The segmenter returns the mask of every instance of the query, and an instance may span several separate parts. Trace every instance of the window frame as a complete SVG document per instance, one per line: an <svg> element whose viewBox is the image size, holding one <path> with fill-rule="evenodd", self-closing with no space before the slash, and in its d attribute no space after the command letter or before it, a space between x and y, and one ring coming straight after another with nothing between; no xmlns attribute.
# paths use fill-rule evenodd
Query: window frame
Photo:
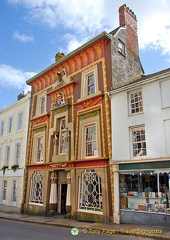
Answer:
<svg viewBox="0 0 170 240"><path fill-rule="evenodd" d="M18 183L17 179L13 179L12 182L11 198L11 201L12 205L16 204L17 200L17 191ZM16 184L17 185L14 184L15 182ZM15 190L14 188L15 185ZM15 195L15 200L14 198Z"/></svg>
<svg viewBox="0 0 170 240"><path fill-rule="evenodd" d="M7 186L8 184L7 179L3 179L2 182L2 202L5 203L7 198ZM6 188L5 186L4 182L5 184L6 182ZM5 197L4 198L4 196L5 196Z"/></svg>
<svg viewBox="0 0 170 240"><path fill-rule="evenodd" d="M120 39L118 39L118 52L124 56L125 56L125 46L126 46L124 42Z"/></svg>
<svg viewBox="0 0 170 240"><path fill-rule="evenodd" d="M44 95L40 97L40 114L44 114L46 111L46 96Z"/></svg>
<svg viewBox="0 0 170 240"><path fill-rule="evenodd" d="M23 112L24 111L18 113L17 126L17 131L21 131L23 127L23 114L24 116ZM21 118L19 117L22 116Z"/></svg>
<svg viewBox="0 0 170 240"><path fill-rule="evenodd" d="M59 138L58 153L59 155L66 154L67 152L67 137L66 139L67 135L66 120L65 118L61 118L60 121L60 127ZM62 151L61 150L61 146L62 146L61 142L64 142L64 146L65 150L64 152ZM61 129L62 125L62 122L65 121L65 128L63 129Z"/></svg>
<svg viewBox="0 0 170 240"><path fill-rule="evenodd" d="M130 127L131 140L132 158L143 158L147 157L147 152L146 139L146 135L145 126L143 125L139 125L141 126L136 126ZM141 134L137 134L136 137L134 137L136 136L132 134L135 132L141 132ZM142 136L142 131L144 131L144 133ZM144 139L142 139L143 137L144 135ZM135 155L135 151L137 152ZM138 139L137 140L137 141L134 140ZM141 147L138 146L142 145L141 146Z"/></svg>
<svg viewBox="0 0 170 240"><path fill-rule="evenodd" d="M85 138L84 143L85 147L84 145L85 149L85 158L98 157L98 153L97 140L97 128L96 123L90 123L92 124L85 125L84 128L84 138ZM95 129L95 139L90 139L89 140L90 136L91 133L87 135L87 130L92 128L93 126ZM89 155L89 152L87 148L90 148L87 146L91 145L91 147L90 147L92 150L92 155ZM95 150L94 146L95 147L97 148ZM88 136L88 140L87 138ZM94 145L95 142L95 146Z"/></svg>
<svg viewBox="0 0 170 240"><path fill-rule="evenodd" d="M79 190L78 209L80 211L87 211L87 212L91 211L95 213L99 213L102 214L103 212L103 203L102 196L103 198L102 189L102 179L101 177L95 169L91 168L93 169L87 169L83 172L82 173L79 179ZM99 203L98 201L98 208L96 204L98 199ZM93 204L89 201L92 200L93 202ZM87 198L87 194L84 192L88 193L88 197ZM94 184L94 182L97 182L97 184ZM97 196L98 194L98 198L97 200ZM87 182L87 184L84 183ZM91 185L91 187L88 186ZM96 191L97 193L97 194L95 193ZM94 206L89 206L92 205ZM86 177L87 175L87 179ZM98 189L98 193L97 191Z"/></svg>
<svg viewBox="0 0 170 240"><path fill-rule="evenodd" d="M0 125L0 137L3 137L4 133L5 120L1 120Z"/></svg>
<svg viewBox="0 0 170 240"><path fill-rule="evenodd" d="M43 140L43 136L39 136L41 137L37 137L36 142L37 140L37 159L36 157L37 163L39 163L43 162L44 150ZM41 146L41 149L39 149L39 146ZM41 142L42 143L39 143L39 139Z"/></svg>
<svg viewBox="0 0 170 240"><path fill-rule="evenodd" d="M5 163L4 164L8 166L9 165L10 155L10 145L6 145L8 146L5 146Z"/></svg>
<svg viewBox="0 0 170 240"><path fill-rule="evenodd" d="M8 134L12 134L13 121L13 117L11 115L8 119Z"/></svg>
<svg viewBox="0 0 170 240"><path fill-rule="evenodd" d="M143 98L142 89L140 88L141 89L137 89L132 91L128 93L129 103L129 115L132 115L139 114L143 113ZM138 96L135 96L136 94ZM134 96L132 96L133 94ZM137 102L136 100L137 98Z"/></svg>
<svg viewBox="0 0 170 240"><path fill-rule="evenodd" d="M84 99L85 98L89 98L94 95L100 93L99 89L98 80L98 71L97 64L89 68L82 72L81 79L81 93L80 100ZM88 78L92 75L94 75L94 79L93 83L94 87L94 92L92 93L88 93Z"/></svg>
<svg viewBox="0 0 170 240"><path fill-rule="evenodd" d="M14 163L19 165L21 153L21 143L19 142L15 144L15 156ZM19 155L18 152L18 145L19 147Z"/></svg>
<svg viewBox="0 0 170 240"><path fill-rule="evenodd" d="M34 172L31 178L30 191L30 195L29 202L32 204L39 205L43 205L43 177L42 173L38 172L40 171L35 171L37 172ZM39 190L40 190L41 194L40 192L38 198L40 198L38 201L37 196L37 190ZM36 182L37 183L41 182L41 184L36 185L37 186L35 187ZM34 182L32 181L35 181L35 184L34 185ZM36 180L40 180L38 181L37 182L36 181ZM37 187L38 185L38 189L36 188Z"/></svg>

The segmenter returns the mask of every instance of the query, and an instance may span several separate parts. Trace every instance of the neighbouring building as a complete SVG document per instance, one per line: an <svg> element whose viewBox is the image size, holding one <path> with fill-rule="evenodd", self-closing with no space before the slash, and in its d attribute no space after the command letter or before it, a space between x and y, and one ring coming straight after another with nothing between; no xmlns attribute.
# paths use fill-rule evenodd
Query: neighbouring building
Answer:
<svg viewBox="0 0 170 240"><path fill-rule="evenodd" d="M24 182L24 174L26 154L26 150L28 130L29 118L30 102L30 98L31 94L27 93L25 96L24 93L18 96L18 101L0 111L0 211L13 212L20 213L22 206L21 207Z"/></svg>
<svg viewBox="0 0 170 240"><path fill-rule="evenodd" d="M120 84L141 76L143 72L138 54L137 33L136 24L137 26L136 17L124 4L119 10L120 22L120 26L110 33L104 32L94 38L66 56L60 53L56 54L56 62L46 69L27 81L27 84L32 87L32 101L28 144L27 151L27 172L25 182L23 201L25 213L34 214L66 214L71 215L81 220L100 221L113 221L114 202L113 187L114 176L110 164L112 157L111 139L110 110L110 100L108 93L113 85L113 83Z"/></svg>
<svg viewBox="0 0 170 240"><path fill-rule="evenodd" d="M111 102L112 142L112 151L114 179L114 207L115 223L150 224L160 226L170 226L170 96L169 92L170 88L170 68L156 73L142 77L131 82L118 87L114 87L110 93Z"/></svg>

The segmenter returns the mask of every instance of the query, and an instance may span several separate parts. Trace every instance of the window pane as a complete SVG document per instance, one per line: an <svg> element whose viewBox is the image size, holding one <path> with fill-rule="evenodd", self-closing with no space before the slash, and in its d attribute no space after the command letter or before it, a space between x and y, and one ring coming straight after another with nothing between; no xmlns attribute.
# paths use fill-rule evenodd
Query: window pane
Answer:
<svg viewBox="0 0 170 240"><path fill-rule="evenodd" d="M92 126L86 127L86 145L85 143L86 147L86 157L93 156L97 156L97 146L96 131L96 126L94 125Z"/></svg>
<svg viewBox="0 0 170 240"><path fill-rule="evenodd" d="M42 176L39 172L35 172L35 173L32 178L31 186L30 201L35 203L39 203L42 204L43 202L43 190L42 188L43 184L42 180Z"/></svg>
<svg viewBox="0 0 170 240"><path fill-rule="evenodd" d="M101 179L95 171L94 169L89 169L84 173L83 173L81 178L80 179L80 194L79 207L80 209L89 210L98 211L102 212L102 192L101 183Z"/></svg>
<svg viewBox="0 0 170 240"><path fill-rule="evenodd" d="M145 135L145 131L144 127L140 127L142 128L133 128L132 131L132 143L133 153L133 157L142 156L146 156L146 146Z"/></svg>
<svg viewBox="0 0 170 240"><path fill-rule="evenodd" d="M131 114L140 113L138 112L143 112L143 106L142 91L140 90L138 90L134 93L130 93L130 102Z"/></svg>
<svg viewBox="0 0 170 240"><path fill-rule="evenodd" d="M37 155L37 162L39 162L43 161L43 138L41 137L42 138L38 138L37 142L38 141Z"/></svg>
<svg viewBox="0 0 170 240"><path fill-rule="evenodd" d="M94 74L90 75L89 74L87 81L87 95L89 95L95 93L95 87Z"/></svg>

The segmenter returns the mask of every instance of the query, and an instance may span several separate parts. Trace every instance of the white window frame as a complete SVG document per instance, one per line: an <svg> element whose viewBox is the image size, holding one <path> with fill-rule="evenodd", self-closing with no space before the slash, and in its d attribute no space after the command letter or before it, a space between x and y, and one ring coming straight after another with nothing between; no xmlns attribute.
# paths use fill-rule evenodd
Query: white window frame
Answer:
<svg viewBox="0 0 170 240"><path fill-rule="evenodd" d="M43 140L44 140L42 136L38 137L37 137L36 141L37 139L37 164L39 162L43 162L44 148L43 144Z"/></svg>
<svg viewBox="0 0 170 240"><path fill-rule="evenodd" d="M142 89L136 89L136 90L129 92L128 97L129 95L129 114L132 115L136 114L143 113L143 104Z"/></svg>
<svg viewBox="0 0 170 240"><path fill-rule="evenodd" d="M6 145L8 146L5 146L5 161L4 165L8 165L7 166L9 165L10 155L10 145Z"/></svg>
<svg viewBox="0 0 170 240"><path fill-rule="evenodd" d="M3 179L2 182L2 203L5 203L7 198L7 187L8 183L6 179ZM5 185L6 182L6 187ZM5 197L4 198L4 196L5 196Z"/></svg>
<svg viewBox="0 0 170 240"><path fill-rule="evenodd" d="M5 121L3 119L0 124L0 137L3 137L4 133L4 129Z"/></svg>
<svg viewBox="0 0 170 240"><path fill-rule="evenodd" d="M60 125L59 140L59 144L58 153L59 155L66 154L67 152L67 133L66 124L66 120L67 119L63 118L61 119L60 120ZM64 124L64 129L63 127Z"/></svg>
<svg viewBox="0 0 170 240"><path fill-rule="evenodd" d="M84 139L83 144L85 150L84 151L84 156L85 158L89 158L98 157L98 148L97 133L97 125L94 121L93 123L87 124L86 124L82 127L84 128L83 130L84 134L83 135ZM93 128L91 127L95 127L95 139L87 140L87 129ZM87 144L88 146L90 142L92 146L92 155L87 154ZM93 147L94 143L93 145L94 142L95 144L95 147L97 148L93 149Z"/></svg>
<svg viewBox="0 0 170 240"><path fill-rule="evenodd" d="M21 131L23 126L23 112L24 111L18 113L17 127L17 131Z"/></svg>
<svg viewBox="0 0 170 240"><path fill-rule="evenodd" d="M11 134L12 133L13 121L13 117L11 117L13 116L9 117L8 122L8 134Z"/></svg>
<svg viewBox="0 0 170 240"><path fill-rule="evenodd" d="M36 173L35 171L31 179L30 194L30 203L34 204L43 205L43 177L41 173L37 171Z"/></svg>
<svg viewBox="0 0 170 240"><path fill-rule="evenodd" d="M13 179L12 182L11 197L11 202L13 206L15 204L16 206L17 198L17 191L18 183L17 179Z"/></svg>
<svg viewBox="0 0 170 240"><path fill-rule="evenodd" d="M20 143L16 143L15 146L15 156L14 163L19 165L21 153L21 143L19 142ZM19 148L19 153L18 150L18 146Z"/></svg>
<svg viewBox="0 0 170 240"><path fill-rule="evenodd" d="M135 126L130 128L131 134L131 140L132 156L134 158L143 158L147 156L147 152L146 139L146 135L145 126L143 125L139 125L141 126ZM137 132L139 133L134 133ZM143 133L144 131L144 135Z"/></svg>

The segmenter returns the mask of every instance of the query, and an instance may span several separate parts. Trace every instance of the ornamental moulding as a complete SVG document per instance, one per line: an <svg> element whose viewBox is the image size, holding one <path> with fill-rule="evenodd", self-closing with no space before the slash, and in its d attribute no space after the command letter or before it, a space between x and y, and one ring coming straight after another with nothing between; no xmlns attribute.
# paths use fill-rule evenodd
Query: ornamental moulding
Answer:
<svg viewBox="0 0 170 240"><path fill-rule="evenodd" d="M102 102L103 97L101 95L100 97L96 97L92 99L88 100L85 101L85 99L83 102L79 103L79 102L74 104L78 109L79 110L87 108L92 107L98 104L101 104Z"/></svg>
<svg viewBox="0 0 170 240"><path fill-rule="evenodd" d="M105 38L100 40L94 44L91 45L82 51L78 52L75 56L73 56L69 59L68 59L57 66L55 66L47 72L46 72L40 76L36 79L29 83L28 84L33 87L33 90L34 94L48 87L53 85L55 82L55 78L56 72L58 72L62 70L62 69L66 69L68 76L82 69L104 57L104 51L108 40Z"/></svg>
<svg viewBox="0 0 170 240"><path fill-rule="evenodd" d="M44 123L48 122L49 115L45 115L45 116L35 118L31 119L31 120L33 124L34 127L35 125Z"/></svg>

